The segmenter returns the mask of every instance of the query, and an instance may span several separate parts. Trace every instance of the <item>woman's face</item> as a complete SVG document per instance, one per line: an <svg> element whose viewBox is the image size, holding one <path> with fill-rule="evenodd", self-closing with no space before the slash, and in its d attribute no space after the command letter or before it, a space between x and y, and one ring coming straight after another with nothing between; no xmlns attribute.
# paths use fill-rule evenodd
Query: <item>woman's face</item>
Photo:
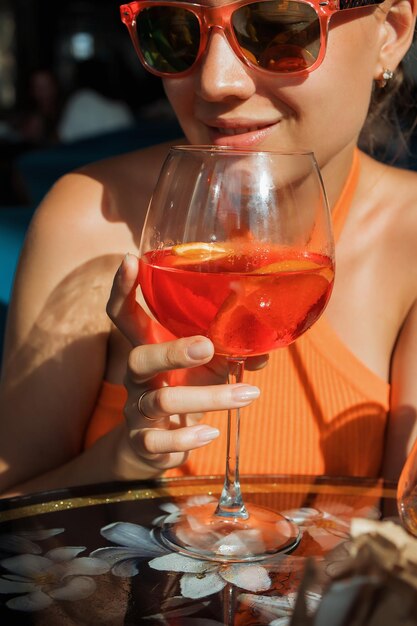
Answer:
<svg viewBox="0 0 417 626"><path fill-rule="evenodd" d="M331 19L326 56L319 68L302 78L264 74L246 66L237 58L220 29L213 32L204 56L191 74L183 78L171 78L164 80L165 90L189 141L195 144L211 144L252 148L260 150L292 150L305 149L314 150L320 164L325 164L335 154L355 144L367 112L379 54L382 13L380 9L368 8L335 14Z"/></svg>

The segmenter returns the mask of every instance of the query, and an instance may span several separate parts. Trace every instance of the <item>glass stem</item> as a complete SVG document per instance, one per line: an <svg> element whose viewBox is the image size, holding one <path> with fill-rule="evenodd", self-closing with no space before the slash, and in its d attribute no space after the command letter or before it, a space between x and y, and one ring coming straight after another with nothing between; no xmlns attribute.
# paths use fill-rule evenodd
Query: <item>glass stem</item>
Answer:
<svg viewBox="0 0 417 626"><path fill-rule="evenodd" d="M233 626L235 622L235 588L233 584L227 583L223 591L223 622L224 626Z"/></svg>
<svg viewBox="0 0 417 626"><path fill-rule="evenodd" d="M225 517L245 519L249 517L248 513L244 505L241 490L239 476L239 447L240 425L240 412L238 408L228 411L227 432L227 441L226 460L225 479L222 492L214 515ZM230 384L243 382L243 378L245 359L228 359L228 383Z"/></svg>

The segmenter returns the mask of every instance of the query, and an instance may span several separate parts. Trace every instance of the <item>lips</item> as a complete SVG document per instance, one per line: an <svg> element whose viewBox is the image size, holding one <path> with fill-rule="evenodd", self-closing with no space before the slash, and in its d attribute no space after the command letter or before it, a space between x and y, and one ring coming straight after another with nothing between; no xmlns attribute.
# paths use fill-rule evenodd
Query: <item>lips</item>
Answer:
<svg viewBox="0 0 417 626"><path fill-rule="evenodd" d="M252 125L237 123L230 123L226 125L211 124L207 125L210 135L210 139L213 145L222 145L234 147L250 147L261 143L272 133L278 122L270 124Z"/></svg>
<svg viewBox="0 0 417 626"><path fill-rule="evenodd" d="M263 127L260 126L255 126L257 127L236 128L228 128L218 129L224 134L229 136L243 134L248 134L246 133L254 132Z"/></svg>

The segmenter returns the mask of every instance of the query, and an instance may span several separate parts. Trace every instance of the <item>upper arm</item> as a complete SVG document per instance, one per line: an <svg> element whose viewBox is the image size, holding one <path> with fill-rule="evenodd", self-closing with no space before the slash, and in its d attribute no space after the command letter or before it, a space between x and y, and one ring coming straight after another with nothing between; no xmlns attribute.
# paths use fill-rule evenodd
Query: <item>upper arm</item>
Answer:
<svg viewBox="0 0 417 626"><path fill-rule="evenodd" d="M103 256L100 245L100 226L94 216L100 213L103 192L101 185L85 176L74 174L62 179L49 194L37 212L29 230L19 263L9 311L0 394L0 489L62 464L79 451L86 423L91 412L103 373L109 324L105 311L111 281L120 256L111 254Z"/></svg>

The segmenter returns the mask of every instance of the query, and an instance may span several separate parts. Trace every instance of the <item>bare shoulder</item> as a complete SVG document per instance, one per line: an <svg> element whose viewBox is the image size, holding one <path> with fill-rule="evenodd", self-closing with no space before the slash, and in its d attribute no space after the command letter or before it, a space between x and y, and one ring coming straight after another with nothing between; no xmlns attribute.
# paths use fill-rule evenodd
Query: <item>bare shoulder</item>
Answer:
<svg viewBox="0 0 417 626"><path fill-rule="evenodd" d="M31 311L31 316L26 316L25 322L28 326L33 319L51 299L51 294L74 293L82 293L87 311L104 311L106 302L113 277L122 257L128 252L136 253L145 212L161 165L169 148L169 144L112 158L85 167L62 177L52 188L36 211L25 242L18 269L15 287L15 297L16 305ZM105 325L108 318L103 314L100 318Z"/></svg>
<svg viewBox="0 0 417 626"><path fill-rule="evenodd" d="M100 254L122 254L128 251L135 252L138 237L150 198L163 162L171 144L162 144L142 150L118 156L88 165L65 176L56 183L47 195L36 213L34 225L38 235L48 237L50 243L55 242L62 256L67 249L73 259L81 256L84 262ZM79 241L88 241L88 245L81 247ZM62 247L63 239L67 244Z"/></svg>
<svg viewBox="0 0 417 626"><path fill-rule="evenodd" d="M396 300L403 303L402 311L408 310L410 306L417 298L417 172L383 164L364 156L361 186L361 201L357 203L358 214L362 212L362 218L358 220L356 234L366 255L368 266L392 294L396 293Z"/></svg>
<svg viewBox="0 0 417 626"><path fill-rule="evenodd" d="M102 208L102 217L113 222L126 219L130 205L137 211L143 204L147 205L148 198L153 190L161 167L172 143L167 143L154 146L141 150L117 156L87 165L63 177L52 189L46 198L46 207L56 203L59 198L59 208L64 211L70 206L72 214L76 210L79 217ZM77 210L81 203L82 210ZM74 207L74 200L78 202Z"/></svg>
<svg viewBox="0 0 417 626"><path fill-rule="evenodd" d="M106 196L107 207L110 219L126 219L131 217L131 213L136 215L147 208L149 199L157 181L160 170L171 146L171 141L109 159L88 166L79 171L84 175L103 186Z"/></svg>
<svg viewBox="0 0 417 626"><path fill-rule="evenodd" d="M391 240L398 237L402 239L404 244L409 241L413 246L417 255L417 172L381 163L367 156L363 155L362 195L369 210L369 215L375 226L379 226Z"/></svg>

